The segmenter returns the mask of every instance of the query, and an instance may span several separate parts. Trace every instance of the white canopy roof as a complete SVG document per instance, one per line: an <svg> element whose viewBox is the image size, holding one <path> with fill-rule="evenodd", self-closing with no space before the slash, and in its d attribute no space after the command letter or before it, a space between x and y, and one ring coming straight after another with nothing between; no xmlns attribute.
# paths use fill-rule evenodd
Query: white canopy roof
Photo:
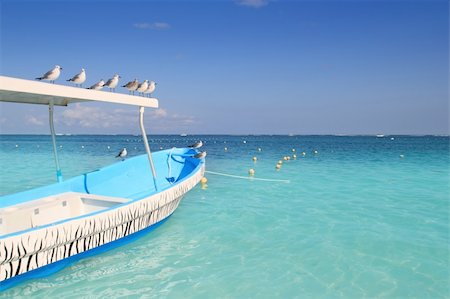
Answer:
<svg viewBox="0 0 450 299"><path fill-rule="evenodd" d="M100 91L81 88L41 82L14 78L4 76L0 76L0 101L7 102L38 104L43 104L48 105L51 100L53 100L54 105L65 106L71 103L90 101L106 102L154 108L158 108L158 100L155 98L148 98L104 91Z"/></svg>

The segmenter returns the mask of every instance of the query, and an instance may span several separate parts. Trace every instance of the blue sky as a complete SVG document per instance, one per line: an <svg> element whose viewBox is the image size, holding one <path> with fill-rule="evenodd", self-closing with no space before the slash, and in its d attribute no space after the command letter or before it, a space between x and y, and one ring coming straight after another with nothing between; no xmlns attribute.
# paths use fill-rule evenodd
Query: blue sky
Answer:
<svg viewBox="0 0 450 299"><path fill-rule="evenodd" d="M86 87L119 72L123 84L135 78L159 82L154 96L160 100L160 109L147 113L146 124L150 134L182 133L197 134L449 134L448 72L449 68L449 3L444 0L408 1L271 1L261 0L227 1L42 1L1 0L1 74L31 80L58 64L64 69L56 84L63 84L83 67L87 70ZM116 134L138 133L137 108L91 103L56 109L56 131L62 133ZM40 106L1 103L0 133L48 133L47 108ZM120 87L119 92L128 92Z"/></svg>

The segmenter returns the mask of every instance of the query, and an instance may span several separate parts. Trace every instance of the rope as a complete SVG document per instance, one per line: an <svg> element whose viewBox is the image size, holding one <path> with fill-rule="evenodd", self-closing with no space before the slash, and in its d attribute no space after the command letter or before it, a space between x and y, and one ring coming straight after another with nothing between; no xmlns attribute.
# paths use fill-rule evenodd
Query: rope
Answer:
<svg viewBox="0 0 450 299"><path fill-rule="evenodd" d="M270 179L261 178L247 177L234 175L222 173L210 171L205 171L206 173L228 177L251 180L264 181L278 182L285 183L290 183L290 180L286 180Z"/></svg>
<svg viewBox="0 0 450 299"><path fill-rule="evenodd" d="M176 148L174 147L170 150L167 161L168 167L168 178L171 178L171 165L170 161L172 157L173 150ZM169 181L170 184L172 184L174 183Z"/></svg>

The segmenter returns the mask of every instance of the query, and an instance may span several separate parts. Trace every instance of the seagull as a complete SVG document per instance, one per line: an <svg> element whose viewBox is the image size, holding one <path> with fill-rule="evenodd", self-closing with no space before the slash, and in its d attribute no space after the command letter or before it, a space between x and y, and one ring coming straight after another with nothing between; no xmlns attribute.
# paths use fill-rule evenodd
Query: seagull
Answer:
<svg viewBox="0 0 450 299"><path fill-rule="evenodd" d="M55 67L51 70L47 72L41 77L35 78L38 80L47 80L51 82L52 83L60 76L60 72L62 69L59 65L55 65Z"/></svg>
<svg viewBox="0 0 450 299"><path fill-rule="evenodd" d="M148 87L144 92L144 94L149 94L149 97L151 97L151 95L155 90L157 82L156 84L154 81L150 81L149 85L148 83Z"/></svg>
<svg viewBox="0 0 450 299"><path fill-rule="evenodd" d="M123 161L124 159L127 155L127 151L126 148L123 148L116 157L117 158L121 158Z"/></svg>
<svg viewBox="0 0 450 299"><path fill-rule="evenodd" d="M66 80L67 81L75 83L76 87L78 84L81 88L82 87L82 83L84 83L86 79L86 75L85 70L86 69L82 68L80 73L76 75L70 79Z"/></svg>
<svg viewBox="0 0 450 299"><path fill-rule="evenodd" d="M134 79L134 81L131 81L126 84L123 86L121 87L124 87L128 89L130 94L131 93L131 91L134 96L134 91L137 89L139 84L137 79Z"/></svg>
<svg viewBox="0 0 450 299"><path fill-rule="evenodd" d="M120 78L122 78L117 74L114 75L114 76L105 83L104 87L108 87L110 90L111 91L115 91L115 87L117 86L119 79Z"/></svg>
<svg viewBox="0 0 450 299"><path fill-rule="evenodd" d="M135 90L138 91L143 97L144 91L148 90L147 89L149 84L148 80L145 80L145 81L138 85L137 89Z"/></svg>
<svg viewBox="0 0 450 299"><path fill-rule="evenodd" d="M197 154L196 154L192 157L199 159L204 159L206 157L207 153L208 152L205 151L201 152Z"/></svg>
<svg viewBox="0 0 450 299"><path fill-rule="evenodd" d="M100 81L88 88L86 89L101 90L105 84L104 80L102 78Z"/></svg>
<svg viewBox="0 0 450 299"><path fill-rule="evenodd" d="M203 146L203 142L201 140L197 142L187 147L192 148L196 149L199 148Z"/></svg>

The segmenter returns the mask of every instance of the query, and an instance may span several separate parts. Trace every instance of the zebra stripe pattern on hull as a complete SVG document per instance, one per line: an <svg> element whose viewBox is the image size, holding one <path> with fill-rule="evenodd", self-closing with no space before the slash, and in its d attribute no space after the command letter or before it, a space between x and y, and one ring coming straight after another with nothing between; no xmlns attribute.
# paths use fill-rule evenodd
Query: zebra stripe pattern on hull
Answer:
<svg viewBox="0 0 450 299"><path fill-rule="evenodd" d="M42 267L119 239L137 232L163 220L172 214L178 206L184 194L193 188L204 175L204 164L201 170L186 180L168 189L144 199L124 205L124 206L87 217L67 221L59 224L36 229L0 240L0 282L35 269Z"/></svg>

